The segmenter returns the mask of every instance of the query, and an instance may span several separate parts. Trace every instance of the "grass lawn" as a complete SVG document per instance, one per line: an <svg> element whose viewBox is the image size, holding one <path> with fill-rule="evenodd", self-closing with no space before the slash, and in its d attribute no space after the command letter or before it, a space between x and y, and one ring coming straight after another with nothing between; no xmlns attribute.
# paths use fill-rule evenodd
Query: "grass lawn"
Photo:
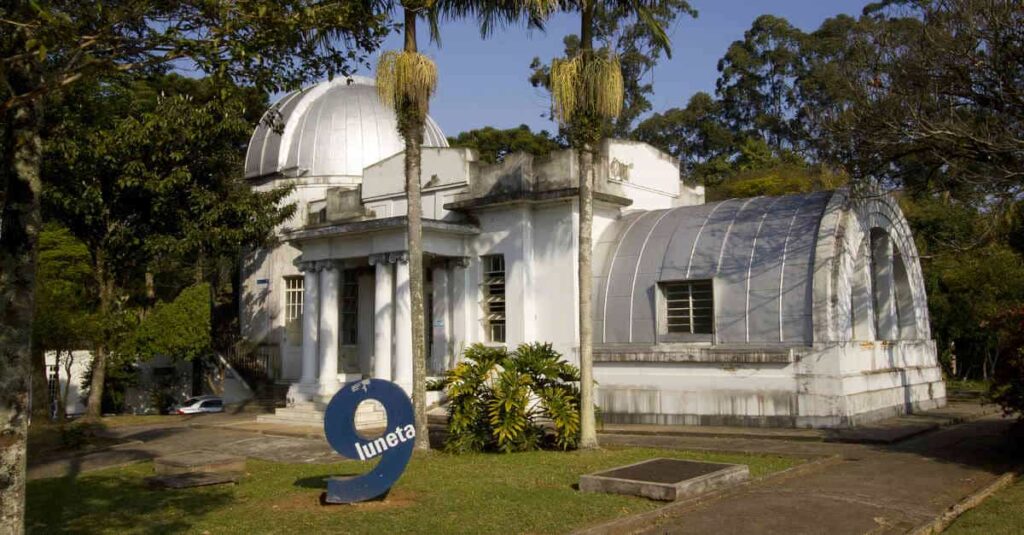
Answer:
<svg viewBox="0 0 1024 535"><path fill-rule="evenodd" d="M977 507L965 513L956 520L944 533L955 535L966 535L970 534L985 535L1015 535L1024 532L1024 480L1018 480L1016 483L994 494Z"/></svg>
<svg viewBox="0 0 1024 535"><path fill-rule="evenodd" d="M798 464L800 460L782 457L714 454L633 448L582 452L536 452L513 454L450 455L436 452L415 455L409 467L385 501L353 505L319 506L325 476L361 474L369 466L352 460L328 465L285 464L248 460L248 474L240 484L173 491L148 489L143 479L154 472L151 462L88 473L74 480L48 479L28 482L27 525L30 533L74 532L79 533L264 533L275 532L316 533L330 531L342 533L558 533L610 519L651 510L663 504L639 498L598 494L581 494L573 488L581 474L656 457L669 457L748 464L754 478Z"/></svg>

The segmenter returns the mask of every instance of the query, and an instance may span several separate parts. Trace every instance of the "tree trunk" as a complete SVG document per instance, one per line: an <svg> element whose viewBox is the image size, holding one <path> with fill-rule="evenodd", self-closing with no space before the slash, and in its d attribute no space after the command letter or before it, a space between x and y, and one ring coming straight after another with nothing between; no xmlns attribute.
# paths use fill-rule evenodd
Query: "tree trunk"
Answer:
<svg viewBox="0 0 1024 535"><path fill-rule="evenodd" d="M99 418L102 414L102 402L104 390L108 352L111 346L111 340L110 315L113 308L114 287L104 255L101 251L97 254L96 269L96 275L99 288L99 311L101 320L103 324L100 340L97 344L93 356L91 380L86 416L91 419Z"/></svg>
<svg viewBox="0 0 1024 535"><path fill-rule="evenodd" d="M34 293L38 235L41 227L40 201L41 181L40 175L41 139L39 131L41 107L38 103L29 102L16 107L7 114L4 165L7 171L4 202L0 224L0 533L20 533L24 531L24 513L27 424L30 380L32 376L31 336L34 307ZM10 73L12 79L21 75L27 78L28 73Z"/></svg>
<svg viewBox="0 0 1024 535"><path fill-rule="evenodd" d="M415 448L421 450L429 450L429 433L426 412L426 368L423 282L424 284L422 232L421 173L421 148L423 136L423 120L410 121L403 133L405 144L405 170L407 201L408 206L407 213L407 243L409 258L410 302L412 325L412 344L413 372L412 398L414 409L414 424L417 431L415 439ZM405 52L417 52L416 33L416 12L405 9ZM409 113L413 110L400 110L399 113Z"/></svg>
<svg viewBox="0 0 1024 535"><path fill-rule="evenodd" d="M594 171L593 166L593 147L587 143L578 151L579 167L579 245L578 256L579 320L580 338L579 355L581 378L581 431L580 448L587 449L598 448L594 405L592 307L592 239Z"/></svg>
<svg viewBox="0 0 1024 535"><path fill-rule="evenodd" d="M579 165L579 217L578 224L579 246L578 255L579 323L579 359L581 378L581 426L580 449L593 449L598 447L594 406L592 307L592 234L594 173L593 166L594 144L588 141L577 148ZM593 54L593 34L594 2L588 1L582 5L580 50L585 63ZM595 125L592 121L583 128L600 128L600 123Z"/></svg>
<svg viewBox="0 0 1024 535"><path fill-rule="evenodd" d="M61 390L58 420L62 422L66 421L67 406L69 395L72 369L74 361L74 355L73 350L67 350L66 359L63 364L65 380L64 384ZM61 388L60 381L60 377L58 372L58 388ZM60 366L59 357L59 351L57 354L57 365Z"/></svg>
<svg viewBox="0 0 1024 535"><path fill-rule="evenodd" d="M47 371L44 348L34 341L32 342L32 377L31 396L32 418L38 421L44 421L50 418L50 406L51 400L49 395Z"/></svg>

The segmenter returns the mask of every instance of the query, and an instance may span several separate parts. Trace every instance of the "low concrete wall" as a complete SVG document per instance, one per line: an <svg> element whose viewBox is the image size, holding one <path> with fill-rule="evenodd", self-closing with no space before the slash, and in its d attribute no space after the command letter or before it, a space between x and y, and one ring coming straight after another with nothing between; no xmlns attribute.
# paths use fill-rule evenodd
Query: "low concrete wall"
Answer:
<svg viewBox="0 0 1024 535"><path fill-rule="evenodd" d="M595 373L598 383L597 396L603 422L678 425L725 425L771 427L848 427L906 413L945 406L945 388L931 341L867 342L850 341L819 344L812 347L771 348L727 348L708 346L684 348L607 346L595 348Z"/></svg>

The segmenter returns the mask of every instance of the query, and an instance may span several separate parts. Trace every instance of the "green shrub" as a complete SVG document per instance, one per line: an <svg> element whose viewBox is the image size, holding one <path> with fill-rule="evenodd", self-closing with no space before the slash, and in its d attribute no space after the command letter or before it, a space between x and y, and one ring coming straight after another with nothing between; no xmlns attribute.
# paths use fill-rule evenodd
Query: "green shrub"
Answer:
<svg viewBox="0 0 1024 535"><path fill-rule="evenodd" d="M1007 416L1015 415L1024 423L1024 306L1006 312L1000 316L999 320L992 326L1002 334L1000 342L1000 353L995 368L994 379L990 387L989 396L993 401L1000 405Z"/></svg>
<svg viewBox="0 0 1024 535"><path fill-rule="evenodd" d="M448 401L449 427L445 450L453 452L501 451L506 452L523 451L552 447L565 450L575 448L579 441L580 417L579 369L564 360L548 343L521 344L511 354L503 347L490 347L475 343L464 351L464 360L446 374L443 382Z"/></svg>

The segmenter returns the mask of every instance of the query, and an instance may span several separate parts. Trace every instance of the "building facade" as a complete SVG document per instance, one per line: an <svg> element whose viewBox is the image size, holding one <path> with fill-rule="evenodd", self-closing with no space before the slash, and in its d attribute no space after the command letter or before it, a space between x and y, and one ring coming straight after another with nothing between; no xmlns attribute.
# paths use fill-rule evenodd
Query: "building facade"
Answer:
<svg viewBox="0 0 1024 535"><path fill-rule="evenodd" d="M928 326L926 299L917 255L906 221L892 197L880 194L852 198L846 190L704 203L703 188L682 184L676 160L644 143L610 140L596 158L594 237L594 303L595 369L601 413L606 422L624 422L836 427L944 404L945 393ZM319 411L344 382L367 377L385 378L411 390L412 362L402 143L392 114L378 103L371 80L359 78L329 82L287 96L275 106L278 127L260 126L252 136L245 173L255 189L293 185L298 214L281 228L281 245L253 253L244 260L242 311L244 335L255 345L280 357L280 377L289 383L289 406L266 420L310 422L322 416ZM428 376L440 376L457 362L463 348L474 343L512 346L533 341L549 342L571 361L578 361L577 220L578 172L575 155L568 150L541 157L514 153L495 165L483 165L471 149L449 148L437 124L428 120L422 164Z"/></svg>

